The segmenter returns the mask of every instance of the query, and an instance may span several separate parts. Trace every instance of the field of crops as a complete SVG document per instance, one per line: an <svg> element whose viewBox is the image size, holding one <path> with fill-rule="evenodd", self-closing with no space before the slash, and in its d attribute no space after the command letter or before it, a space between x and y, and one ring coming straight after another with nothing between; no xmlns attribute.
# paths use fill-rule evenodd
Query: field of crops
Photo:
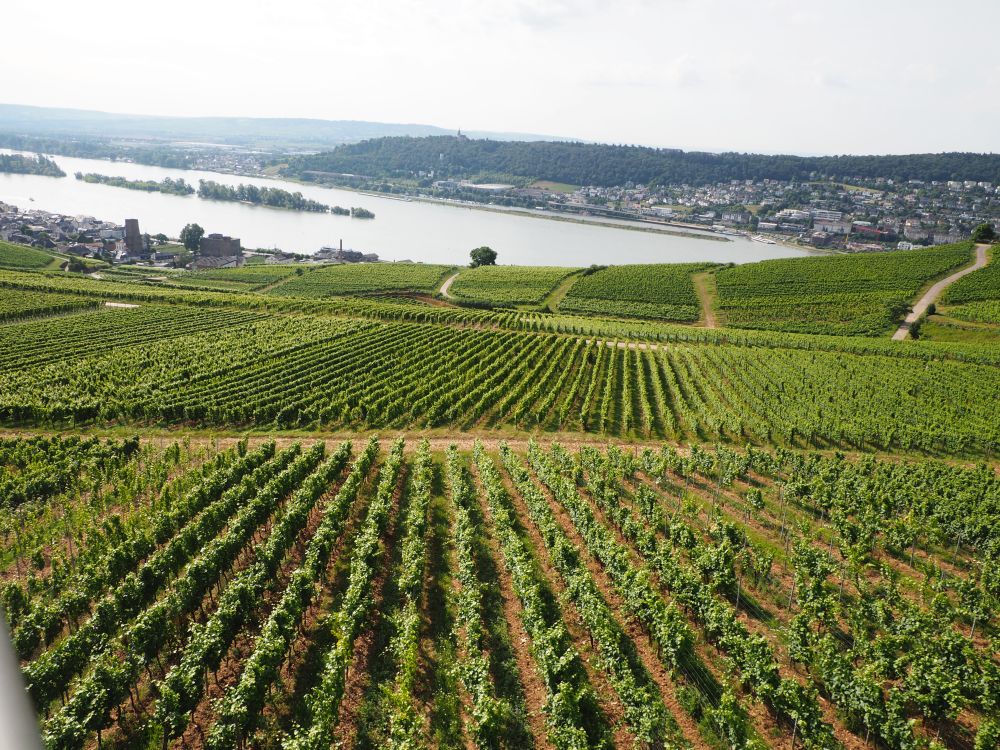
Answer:
<svg viewBox="0 0 1000 750"><path fill-rule="evenodd" d="M611 266L583 277L574 284L559 306L561 310L619 317L649 318L676 321L697 321L700 313L699 302L691 276L712 267L712 264L656 264Z"/></svg>
<svg viewBox="0 0 1000 750"><path fill-rule="evenodd" d="M321 266L311 270L305 270L267 292L272 295L315 298L339 295L350 295L389 291L409 291L431 293L437 289L447 273L453 270L451 266L401 262L397 263L364 263Z"/></svg>
<svg viewBox="0 0 1000 750"><path fill-rule="evenodd" d="M989 265L966 276L947 288L938 307L944 307L944 313L948 316L971 322L981 323L1000 324L1000 263L997 259L997 249L993 248L993 257Z"/></svg>
<svg viewBox="0 0 1000 750"><path fill-rule="evenodd" d="M972 261L972 247L969 242L932 248L879 254L774 260L737 266L717 272L716 278L721 310L727 326L822 334L876 336L884 335L905 313L907 307L926 283Z"/></svg>
<svg viewBox="0 0 1000 750"><path fill-rule="evenodd" d="M39 269L49 266L53 260L53 256L43 251L28 247L0 241L0 267L6 268Z"/></svg>
<svg viewBox="0 0 1000 750"><path fill-rule="evenodd" d="M941 303L948 305L987 300L1000 300L1000 262L997 262L997 251L994 247L993 256L988 265L962 278L947 288L942 297Z"/></svg>
<svg viewBox="0 0 1000 750"><path fill-rule="evenodd" d="M5 326L0 331L0 425L55 426L91 423L183 424L270 428L350 429L422 427L472 429L506 428L591 432L610 435L828 446L918 449L946 453L992 452L1000 437L1000 419L994 406L1000 399L995 367L950 359L927 366L916 360L886 355L722 344L662 344L655 347L627 346L575 336L418 323L368 321L303 315L267 317L257 312L144 306L130 310L115 309Z"/></svg>
<svg viewBox="0 0 1000 750"><path fill-rule="evenodd" d="M207 291L240 293L253 291L286 278L294 273L294 267L252 266L243 268L200 271L189 271L166 268L160 268L120 266L109 270L103 270L98 273L100 279L130 284L138 284L171 288Z"/></svg>
<svg viewBox="0 0 1000 750"><path fill-rule="evenodd" d="M26 318L57 314L97 307L100 303L96 300L64 295L40 293L28 291L6 290L0 296L0 322L4 322Z"/></svg>
<svg viewBox="0 0 1000 750"><path fill-rule="evenodd" d="M991 300L987 301L970 302L948 307L947 314L958 319L976 323L1000 324L1000 300Z"/></svg>
<svg viewBox="0 0 1000 750"><path fill-rule="evenodd" d="M279 281L294 275L298 272L298 267L286 265L249 265L238 268L228 269L202 270L189 274L189 277L245 284L253 290Z"/></svg>
<svg viewBox="0 0 1000 750"><path fill-rule="evenodd" d="M483 266L473 269L463 269L448 291L454 297L462 301L481 302L499 306L525 304L539 304L562 281L577 269L561 267L531 266Z"/></svg>
<svg viewBox="0 0 1000 750"><path fill-rule="evenodd" d="M995 748L1000 737L1000 663L994 650L1000 602L1000 481L994 472L933 462L859 461L786 451L633 449L492 444L457 446L371 439L323 444L258 441L96 444L121 459L63 489L4 533L2 601L48 750L92 747L321 748L738 748L861 748L873 742L889 750ZM85 449L56 440L3 447L18 452Z"/></svg>

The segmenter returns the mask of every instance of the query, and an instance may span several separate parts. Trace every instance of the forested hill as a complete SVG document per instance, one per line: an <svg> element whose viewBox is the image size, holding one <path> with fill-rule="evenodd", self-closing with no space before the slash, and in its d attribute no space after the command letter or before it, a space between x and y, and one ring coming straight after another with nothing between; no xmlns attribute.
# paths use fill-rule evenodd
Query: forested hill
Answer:
<svg viewBox="0 0 1000 750"><path fill-rule="evenodd" d="M620 185L627 182L704 184L734 179L808 179L819 176L884 177L900 180L970 180L1000 182L1000 154L951 153L902 155L810 157L732 153L718 154L643 147L542 141L538 142L477 140L448 136L425 137L387 137L341 146L332 151L293 158L284 172L290 176L307 176L309 172L347 173L375 177L405 176L433 169L435 178L468 178L480 175L507 175L513 178L534 178L581 185Z"/></svg>

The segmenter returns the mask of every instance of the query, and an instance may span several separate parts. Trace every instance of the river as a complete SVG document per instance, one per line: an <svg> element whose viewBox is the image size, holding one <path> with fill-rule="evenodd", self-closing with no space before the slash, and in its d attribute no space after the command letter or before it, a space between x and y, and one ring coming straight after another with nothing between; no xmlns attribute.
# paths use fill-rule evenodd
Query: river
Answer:
<svg viewBox="0 0 1000 750"><path fill-rule="evenodd" d="M500 264L584 266L592 264L713 261L741 263L807 254L789 246L760 244L738 236L724 242L627 229L592 223L576 223L461 206L395 199L285 181L97 160L52 156L68 177L59 178L31 175L0 174L0 200L24 209L33 208L74 216L86 215L122 224L125 218L138 218L142 231L176 237L186 223L197 222L208 232L218 232L241 238L244 248L274 248L308 254L343 241L344 248L377 253L381 259L449 263L466 263L470 249L486 244L497 251ZM362 206L377 214L373 220L297 211L132 190L76 180L72 175L79 171L150 180L183 178L196 187L200 178L233 185L243 182L295 191L328 205Z"/></svg>

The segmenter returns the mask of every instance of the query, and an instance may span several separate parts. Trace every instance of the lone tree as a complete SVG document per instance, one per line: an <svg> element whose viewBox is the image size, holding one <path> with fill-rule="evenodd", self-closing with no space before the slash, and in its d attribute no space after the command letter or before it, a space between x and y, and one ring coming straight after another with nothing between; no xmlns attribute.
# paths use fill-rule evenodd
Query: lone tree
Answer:
<svg viewBox="0 0 1000 750"><path fill-rule="evenodd" d="M200 225L195 223L187 224L181 231L180 238L185 248L193 253L198 251L201 239L204 235L205 231Z"/></svg>
<svg viewBox="0 0 1000 750"><path fill-rule="evenodd" d="M488 246L482 246L470 251L471 260L470 267L475 268L481 266L496 265L497 253Z"/></svg>
<svg viewBox="0 0 1000 750"><path fill-rule="evenodd" d="M997 238L997 234L992 224L985 222L979 225L973 230L972 237L973 241L980 243L994 242Z"/></svg>

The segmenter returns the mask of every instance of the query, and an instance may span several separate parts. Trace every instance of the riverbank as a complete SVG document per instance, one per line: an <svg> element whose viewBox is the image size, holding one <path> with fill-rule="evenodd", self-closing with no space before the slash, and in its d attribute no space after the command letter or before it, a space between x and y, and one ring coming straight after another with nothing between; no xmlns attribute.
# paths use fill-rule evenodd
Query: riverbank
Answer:
<svg viewBox="0 0 1000 750"><path fill-rule="evenodd" d="M264 174L243 176L277 180L326 189L349 191L366 196L406 202L420 202L541 219L593 226L599 226L717 242L732 242L731 237L715 233L710 229L688 224L665 221L653 221L637 219L603 219L599 217L583 217L572 213L547 210L542 211L519 207L502 206L415 194L400 195L391 193L382 193L350 186L303 180L295 176ZM660 227L676 227L674 230ZM232 176L242 176L233 172Z"/></svg>
<svg viewBox="0 0 1000 750"><path fill-rule="evenodd" d="M477 210L546 220L643 232L693 239L722 242L731 242L732 238L722 235L660 228L651 222L620 220L605 220L595 217L582 217L567 213L551 211L539 211L514 207L500 206L414 195L408 196L411 200L473 210ZM706 232L711 230L700 230Z"/></svg>
<svg viewBox="0 0 1000 750"><path fill-rule="evenodd" d="M197 223L208 231L239 237L245 247L268 248L309 255L326 246L376 253L385 260L418 260L435 263L456 264L467 262L469 249L487 244L499 253L501 263L520 265L558 265L572 267L628 263L676 263L697 262L740 263L807 254L799 248L763 245L739 236L728 237L662 226L633 224L617 219L557 215L551 212L465 204L437 199L401 200L368 192L219 171L181 170L128 163L56 157L57 164L70 174L96 172L133 180L185 179L197 185L199 179L297 192L320 203L346 206L360 203L377 213L378 221L344 221L331 214L280 209L123 189L75 180L18 175L0 175L0 201L16 206L44 208L65 216L93 216L123 224L125 218L137 218L142 232L175 236L186 224ZM549 221L528 221L524 218L543 218Z"/></svg>

